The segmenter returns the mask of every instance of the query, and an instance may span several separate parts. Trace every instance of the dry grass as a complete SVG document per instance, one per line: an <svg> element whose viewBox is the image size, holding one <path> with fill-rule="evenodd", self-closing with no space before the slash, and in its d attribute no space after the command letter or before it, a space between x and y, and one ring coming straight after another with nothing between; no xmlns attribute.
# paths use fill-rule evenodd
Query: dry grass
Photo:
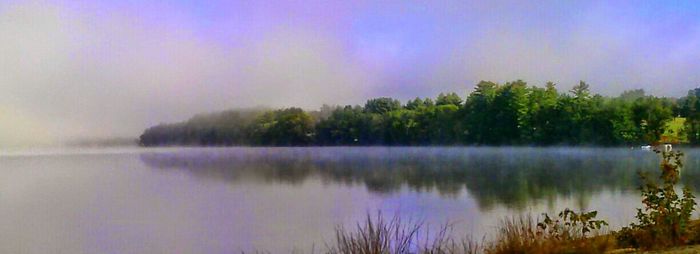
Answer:
<svg viewBox="0 0 700 254"><path fill-rule="evenodd" d="M388 221L379 215L375 217L368 216L365 222L357 225L355 231L349 231L341 227L336 228L336 241L332 247L328 247L328 253L335 254L388 254L419 253L423 254L464 253L479 253L494 254L517 253L551 254L558 253L602 253L614 249L614 237L593 231L593 237L588 237L580 232L579 228L562 224L558 231L544 230L538 226L538 221L529 216L507 219L502 221L494 238L490 241L475 241L469 237L456 240L450 236L451 226L447 225L440 228L440 230L432 234L424 228L422 223L404 223L396 216Z"/></svg>
<svg viewBox="0 0 700 254"><path fill-rule="evenodd" d="M539 228L532 216L504 219L499 227L496 238L485 246L484 252L492 254L519 253L549 254L562 253L604 253L614 247L614 239L610 236L604 235L594 231L594 237L587 237L579 232L577 228L562 224L561 232L555 233Z"/></svg>
<svg viewBox="0 0 700 254"><path fill-rule="evenodd" d="M382 217L380 212L374 219L369 215L364 223L358 224L355 231L349 231L342 227L336 228L336 241L334 246L328 246L328 254L385 254L414 253L431 254L458 253L471 254L480 253L480 247L478 243L467 238L460 241L456 241L450 237L451 226L447 225L440 228L436 233L432 234L427 229L424 231L424 224L420 222L402 222L398 215L387 221Z"/></svg>

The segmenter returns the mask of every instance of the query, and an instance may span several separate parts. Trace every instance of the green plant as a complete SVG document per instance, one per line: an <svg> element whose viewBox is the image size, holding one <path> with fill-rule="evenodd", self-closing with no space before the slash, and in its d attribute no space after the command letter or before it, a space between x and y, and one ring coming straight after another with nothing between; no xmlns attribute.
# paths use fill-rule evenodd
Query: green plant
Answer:
<svg viewBox="0 0 700 254"><path fill-rule="evenodd" d="M680 177L680 170L683 165L683 152L662 152L660 183L651 179L647 173L639 173L643 183L641 187L643 208L638 208L636 217L638 222L624 228L618 232L617 237L619 243L627 246L649 249L687 244L691 235L689 224L691 216L696 204L694 196L686 186L682 190L682 197L677 194L675 187Z"/></svg>
<svg viewBox="0 0 700 254"><path fill-rule="evenodd" d="M607 222L603 220L594 220L597 215L597 211L576 213L568 208L558 214L558 219L553 220L548 214L544 213L544 220L538 223L537 225L540 230L554 238L561 240L568 240L588 237L587 234L595 230L599 230L604 226L608 226Z"/></svg>

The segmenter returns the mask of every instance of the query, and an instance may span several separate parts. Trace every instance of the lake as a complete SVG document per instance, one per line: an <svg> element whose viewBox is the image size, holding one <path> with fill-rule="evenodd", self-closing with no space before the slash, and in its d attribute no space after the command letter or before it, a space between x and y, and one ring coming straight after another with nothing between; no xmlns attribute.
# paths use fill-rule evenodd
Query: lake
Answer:
<svg viewBox="0 0 700 254"><path fill-rule="evenodd" d="M386 216L397 216L435 226L452 223L455 236L471 235L478 239L490 235L503 217L525 214L555 213L565 208L595 210L615 228L630 223L640 202L637 171L657 171L659 159L655 153L621 148L534 148L392 147L268 148L148 148L48 150L0 152L0 253L229 253L258 250L282 253L297 251L323 250L334 238L334 228L340 224L351 228L369 214L376 215L379 210ZM686 149L686 166L682 172L682 181L700 190L700 149Z"/></svg>

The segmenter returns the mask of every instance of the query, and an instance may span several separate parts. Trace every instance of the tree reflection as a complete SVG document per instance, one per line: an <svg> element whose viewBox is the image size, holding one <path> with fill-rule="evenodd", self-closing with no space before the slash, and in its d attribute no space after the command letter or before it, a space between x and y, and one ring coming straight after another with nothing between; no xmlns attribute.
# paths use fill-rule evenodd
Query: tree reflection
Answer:
<svg viewBox="0 0 700 254"><path fill-rule="evenodd" d="M446 197L456 198L466 189L482 209L489 209L496 205L504 205L511 208L522 209L534 203L545 201L550 202L559 197L570 197L585 205L590 196L602 191L633 191L638 185L636 174L639 170L654 171L659 163L655 153L624 149L570 148L356 148L246 148L202 149L142 154L140 159L150 167L165 170L180 169L198 177L232 183L249 182L298 185L311 178L317 178L327 184L362 185L372 192L389 194L399 191L404 187L417 192L435 192ZM697 157L689 154L683 178L685 182L698 185L700 176Z"/></svg>

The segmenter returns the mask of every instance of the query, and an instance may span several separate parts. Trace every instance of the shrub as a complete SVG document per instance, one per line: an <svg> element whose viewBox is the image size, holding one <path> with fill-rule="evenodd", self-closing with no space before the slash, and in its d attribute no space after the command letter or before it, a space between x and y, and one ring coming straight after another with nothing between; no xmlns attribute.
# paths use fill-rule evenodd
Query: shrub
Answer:
<svg viewBox="0 0 700 254"><path fill-rule="evenodd" d="M554 238L561 240L568 240L586 238L588 233L599 230L604 226L608 226L608 223L603 220L594 220L597 215L597 211L593 211L579 214L567 208L558 214L559 219L552 220L547 213L543 214L544 220L538 224L538 228L546 234Z"/></svg>
<svg viewBox="0 0 700 254"><path fill-rule="evenodd" d="M690 242L691 233L689 221L696 204L694 196L686 186L682 190L682 197L676 193L675 186L678 182L680 177L680 170L683 165L682 161L683 153L679 152L662 152L660 184L650 178L648 174L639 173L643 183L641 187L643 208L638 208L636 217L639 221L623 228L617 233L618 244L638 248L651 249L682 245Z"/></svg>

